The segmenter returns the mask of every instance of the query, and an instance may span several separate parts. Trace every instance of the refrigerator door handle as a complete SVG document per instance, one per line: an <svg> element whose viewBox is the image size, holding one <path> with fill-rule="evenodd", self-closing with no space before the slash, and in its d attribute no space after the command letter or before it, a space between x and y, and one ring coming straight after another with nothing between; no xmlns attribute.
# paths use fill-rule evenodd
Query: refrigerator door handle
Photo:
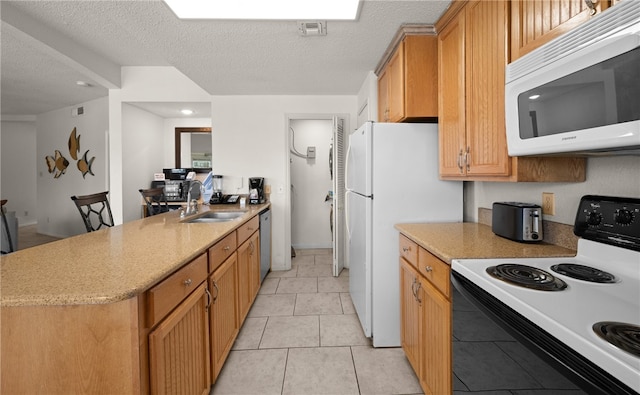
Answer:
<svg viewBox="0 0 640 395"><path fill-rule="evenodd" d="M349 218L349 202L348 197L350 193L353 193L351 191L347 190L345 192L345 206L344 204L345 212L345 224L347 236L347 240L351 240L351 234L349 226L350 221Z"/></svg>
<svg viewBox="0 0 640 395"><path fill-rule="evenodd" d="M351 144L348 145L345 157L345 186L348 191L349 188L349 184L350 186L349 179L349 165L351 154Z"/></svg>

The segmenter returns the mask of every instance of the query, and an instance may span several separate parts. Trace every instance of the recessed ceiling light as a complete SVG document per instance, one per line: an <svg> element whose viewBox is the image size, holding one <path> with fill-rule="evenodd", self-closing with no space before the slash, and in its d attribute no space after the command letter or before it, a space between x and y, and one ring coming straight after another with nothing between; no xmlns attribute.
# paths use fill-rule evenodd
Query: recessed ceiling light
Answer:
<svg viewBox="0 0 640 395"><path fill-rule="evenodd" d="M229 19L248 20L299 20L310 19L333 20L356 20L358 13L360 0L260 0L163 0L180 19Z"/></svg>
<svg viewBox="0 0 640 395"><path fill-rule="evenodd" d="M189 109L182 109L181 112L183 115L191 115L195 112L193 110Z"/></svg>

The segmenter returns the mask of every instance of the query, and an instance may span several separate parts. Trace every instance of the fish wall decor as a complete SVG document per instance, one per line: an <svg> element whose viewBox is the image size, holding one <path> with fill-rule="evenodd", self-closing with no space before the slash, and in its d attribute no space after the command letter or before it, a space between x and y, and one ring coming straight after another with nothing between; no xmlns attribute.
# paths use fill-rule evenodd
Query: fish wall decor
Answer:
<svg viewBox="0 0 640 395"><path fill-rule="evenodd" d="M69 164L68 160L63 156L59 150L55 150L54 157L48 156L45 157L48 168L49 173L54 173L54 178L58 178L65 173L67 168Z"/></svg>
<svg viewBox="0 0 640 395"><path fill-rule="evenodd" d="M77 154L80 150L80 136L76 136L76 127L74 127L69 138L68 143L69 152L72 159L77 160Z"/></svg>
<svg viewBox="0 0 640 395"><path fill-rule="evenodd" d="M87 157L89 150L87 150L81 159L77 161L77 167L81 172L84 179L87 173L94 175L91 168L93 162L95 158L96 157L92 157L92 158L88 160Z"/></svg>
<svg viewBox="0 0 640 395"><path fill-rule="evenodd" d="M72 159L77 161L76 166L81 173L84 179L88 173L94 176L92 169L92 165L96 157L87 158L89 150L86 150L82 158L78 159L78 154L80 151L80 135L78 135L76 127L74 127L68 139L68 145L69 153ZM61 175L66 173L69 162L61 153L59 150L55 150L54 156L45 156L46 163L49 173L53 174L55 178L59 178Z"/></svg>

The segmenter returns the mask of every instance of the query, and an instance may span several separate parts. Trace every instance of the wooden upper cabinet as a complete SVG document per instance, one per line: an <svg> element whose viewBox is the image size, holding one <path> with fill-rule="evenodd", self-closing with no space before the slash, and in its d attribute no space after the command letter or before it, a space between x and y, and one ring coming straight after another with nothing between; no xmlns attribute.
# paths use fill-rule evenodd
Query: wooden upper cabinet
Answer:
<svg viewBox="0 0 640 395"><path fill-rule="evenodd" d="M584 0L512 0L511 5L511 62L545 43L574 28L610 6L610 1L605 0L595 1L595 10L591 9Z"/></svg>
<svg viewBox="0 0 640 395"><path fill-rule="evenodd" d="M508 6L507 2L489 1L474 1L467 4L465 18L466 94L467 140L464 154L467 175L488 175L509 176L510 164L507 152L504 102L505 70L507 62L507 41Z"/></svg>
<svg viewBox="0 0 640 395"><path fill-rule="evenodd" d="M399 122L413 120L427 120L437 117L437 39L432 27L428 29L415 27L402 27L375 72L379 76L378 83L378 117L380 122Z"/></svg>
<svg viewBox="0 0 640 395"><path fill-rule="evenodd" d="M438 35L439 162L441 179L475 181L505 181L576 182L585 180L585 162L584 158L542 157L509 157L507 152L505 114L505 72L509 57L509 31L510 1L459 0L454 2L436 24Z"/></svg>

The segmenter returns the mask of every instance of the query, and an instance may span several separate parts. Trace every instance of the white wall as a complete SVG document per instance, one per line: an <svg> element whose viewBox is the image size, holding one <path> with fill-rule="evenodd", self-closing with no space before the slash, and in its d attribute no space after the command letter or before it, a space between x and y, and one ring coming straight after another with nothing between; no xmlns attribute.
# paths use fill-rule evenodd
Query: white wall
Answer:
<svg viewBox="0 0 640 395"><path fill-rule="evenodd" d="M164 119L158 116L131 105L122 104L122 131L123 149L122 156L123 160L122 165L124 170L122 179L123 189L123 222L134 220L141 218L141 209L142 201L139 189L149 189L154 173L161 172L164 161L164 148L165 142L163 130L164 124Z"/></svg>
<svg viewBox="0 0 640 395"><path fill-rule="evenodd" d="M110 160L109 177L111 203L114 219L117 225L124 221L125 187L123 183L124 172L129 170L124 168L125 162L130 159L123 156L125 140L123 134L122 104L132 102L210 102L210 95L182 73L173 67L122 67L122 88L109 90L109 156ZM173 148L165 147L165 165L167 165L169 149L173 158ZM173 167L173 159L170 166Z"/></svg>
<svg viewBox="0 0 640 395"><path fill-rule="evenodd" d="M356 128L360 126L367 121L378 121L378 92L377 83L378 79L373 71L369 71L358 93L357 100L357 110L358 108Z"/></svg>
<svg viewBox="0 0 640 395"><path fill-rule="evenodd" d="M542 198L542 192L551 192L555 194L556 216L544 216L543 219L566 224L573 225L580 198L584 195L595 194L610 196L619 196L640 198L640 156L621 156L619 157L596 157L587 159L587 166L586 181L582 183L507 183L471 182L465 183L465 221L477 221L477 207L491 208L494 201L520 201L541 204Z"/></svg>
<svg viewBox="0 0 640 395"><path fill-rule="evenodd" d="M285 270L291 267L290 247L291 243L290 214L289 169L287 138L288 133L287 114L349 114L349 120L356 120L357 96L212 96L212 133L213 147L212 156L214 173L224 175L224 187L225 193L233 192L240 188L244 194L248 192L247 177L265 177L265 183L271 185L272 221L272 270ZM349 133L357 126L347 123L344 128Z"/></svg>
<svg viewBox="0 0 640 395"><path fill-rule="evenodd" d="M2 120L0 128L0 198L8 200L6 207L8 211L15 211L20 226L36 224L37 211L36 186L37 176L36 139L37 133L35 116L25 120L8 121ZM44 157L39 160L44 161Z"/></svg>
<svg viewBox="0 0 640 395"><path fill-rule="evenodd" d="M107 150L108 130L108 98L101 98L95 100L37 115L37 208L38 232L58 237L66 237L87 232L77 208L70 197L74 195L85 195L109 190L108 181L108 168L109 158ZM95 158L91 167L94 175L88 174L84 177L77 167L77 161L71 158L68 146L69 137L74 126L80 138L80 149L77 155L79 160L88 149L87 159ZM45 156L54 156L55 150L59 150L69 163L65 173L58 178L48 172ZM72 107L84 106L84 115L72 117Z"/></svg>
<svg viewBox="0 0 640 395"><path fill-rule="evenodd" d="M312 146L316 147L316 159L307 159L291 154L291 181L292 189L291 240L293 248L332 248L332 238L330 221L331 201L325 201L328 191L332 190L332 182L329 167L329 151L333 128L331 120L312 120L292 119L289 124L295 133L295 147L298 152L306 154L307 147Z"/></svg>

